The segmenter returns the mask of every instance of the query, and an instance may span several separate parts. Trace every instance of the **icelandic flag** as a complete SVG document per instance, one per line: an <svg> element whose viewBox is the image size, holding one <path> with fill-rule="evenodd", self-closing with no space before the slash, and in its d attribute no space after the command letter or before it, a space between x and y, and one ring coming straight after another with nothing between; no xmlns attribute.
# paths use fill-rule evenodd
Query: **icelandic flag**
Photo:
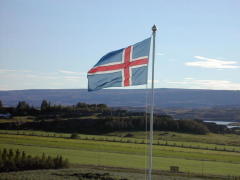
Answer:
<svg viewBox="0 0 240 180"><path fill-rule="evenodd" d="M138 85L146 84L147 82L148 66L151 38L149 38L130 46L114 51L110 52L101 58L98 62L93 68L88 71L88 91L92 91L101 89L109 87L122 87Z"/></svg>

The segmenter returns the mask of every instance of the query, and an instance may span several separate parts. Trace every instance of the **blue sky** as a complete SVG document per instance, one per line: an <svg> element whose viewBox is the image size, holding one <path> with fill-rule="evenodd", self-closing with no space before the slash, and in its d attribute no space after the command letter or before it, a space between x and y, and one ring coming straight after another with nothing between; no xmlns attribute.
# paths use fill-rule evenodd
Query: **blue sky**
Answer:
<svg viewBox="0 0 240 180"><path fill-rule="evenodd" d="M43 0L39 1L25 0L0 0L0 90L27 89L54 89L87 88L87 82L86 73L100 58L108 52L133 44L150 36L152 24L156 24L158 28L156 46L155 86L161 88L183 88L206 89L229 89L240 90L240 0L204 0L198 1L168 0L123 0L119 1L109 0ZM146 86L137 86L141 88Z"/></svg>

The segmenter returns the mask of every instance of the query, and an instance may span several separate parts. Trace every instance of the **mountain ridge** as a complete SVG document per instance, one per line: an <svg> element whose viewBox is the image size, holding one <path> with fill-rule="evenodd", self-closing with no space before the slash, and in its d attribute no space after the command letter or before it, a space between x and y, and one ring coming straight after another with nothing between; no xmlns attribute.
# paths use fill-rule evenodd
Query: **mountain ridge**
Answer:
<svg viewBox="0 0 240 180"><path fill-rule="evenodd" d="M138 107L144 107L146 104L146 96L150 97L150 90L142 89L106 89L98 91L93 92L89 92L85 89L29 89L27 90L16 90L0 91L0 98L5 106L15 106L20 101L25 101L30 104L34 106L39 107L42 100L44 99L49 101L54 104L72 105L78 102L84 102L92 104L100 104L100 103L115 107L127 106ZM202 108L220 106L240 106L240 90L218 90L196 89L181 89L159 88L155 88L155 106L162 108Z"/></svg>

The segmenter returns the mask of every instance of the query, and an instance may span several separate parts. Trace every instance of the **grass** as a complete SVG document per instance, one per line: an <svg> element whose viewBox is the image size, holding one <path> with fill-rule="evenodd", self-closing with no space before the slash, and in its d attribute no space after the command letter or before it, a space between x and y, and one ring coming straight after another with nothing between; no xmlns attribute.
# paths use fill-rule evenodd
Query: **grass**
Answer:
<svg viewBox="0 0 240 180"><path fill-rule="evenodd" d="M223 135L219 134L197 135L187 134L183 133L163 132L155 132L155 138L154 142L156 145L173 146L184 147L188 148L201 149L209 149L221 151L231 151L240 152L240 146L237 145L240 141L239 135L231 134ZM91 135L79 134L79 139L88 140L104 141L117 142L126 142L131 143L142 144L146 143L146 136L145 132L132 132L130 133L134 136L130 138L125 137L129 132L114 132L116 133L111 133L104 135ZM48 137L52 137L69 138L72 134L64 133L58 133L38 131L20 130L19 131L15 130L0 130L0 134L9 134L26 135L35 136ZM222 139L223 142L216 144L218 142ZM207 141L208 137L211 140ZM226 145L228 144L234 144L232 145Z"/></svg>
<svg viewBox="0 0 240 180"><path fill-rule="evenodd" d="M205 135L201 135L195 134L197 135L185 133L170 132L160 131L155 131L154 133L154 137L157 141L158 140L182 142L195 142L209 144L227 145L234 146L240 146L240 136L236 134L218 134L210 133ZM144 139L146 136L146 132L134 132L132 133L134 137L140 139ZM107 134L109 135L121 137L130 132L114 132L112 133Z"/></svg>
<svg viewBox="0 0 240 180"><path fill-rule="evenodd" d="M10 123L14 122L19 123L31 122L36 118L33 116L15 116L9 119L4 118L0 118L0 123Z"/></svg>
<svg viewBox="0 0 240 180"><path fill-rule="evenodd" d="M11 148L15 149L18 148L25 151L30 154L39 155L43 152L50 155L54 155L61 154L63 157L68 158L71 163L90 165L133 168L145 168L146 160L146 145L142 144L113 142L104 141L71 139L64 138L46 137L17 135L1 134L0 137L0 148ZM240 153L197 149L174 147L154 145L153 154L154 154L153 161L153 167L157 170L169 170L169 166L175 165L180 167L180 171L192 173L207 174L227 175L240 176Z"/></svg>
<svg viewBox="0 0 240 180"><path fill-rule="evenodd" d="M98 167L94 166L96 167L89 167L73 168L69 169L53 170L39 170L31 171L17 172L5 173L1 173L0 180L13 180L11 179L20 180L67 180L65 179L74 180L79 180L79 174L94 173L102 174L107 173L112 177L118 179L122 178L126 178L129 180L138 180L145 179L145 177L144 172L142 172L131 170L131 172L130 173L128 169L120 169L122 170L117 169L102 167ZM152 178L154 180L160 180L158 179L165 180L201 180L204 178L199 178L184 176L177 176L179 177L174 176L161 174L162 175L156 174L154 174ZM217 179L215 178L209 178L208 176L208 180L211 179ZM86 179L81 179L84 180Z"/></svg>
<svg viewBox="0 0 240 180"><path fill-rule="evenodd" d="M76 140L63 138L63 139L59 138L49 137L38 137L17 135L0 135L0 143L11 144L25 145L26 144L29 146L40 146L53 148L68 149L79 149L107 152L123 153L130 154L137 154L144 155L146 150L146 146L144 144L124 143L102 141L86 140ZM154 146L155 157L156 156L175 157L179 157L187 159L210 160L215 161L230 162L234 162L236 163L240 161L240 153L230 152L219 152L215 151L194 149L174 147L164 146ZM211 156L208 155L211 154ZM218 155L221 154L221 156Z"/></svg>

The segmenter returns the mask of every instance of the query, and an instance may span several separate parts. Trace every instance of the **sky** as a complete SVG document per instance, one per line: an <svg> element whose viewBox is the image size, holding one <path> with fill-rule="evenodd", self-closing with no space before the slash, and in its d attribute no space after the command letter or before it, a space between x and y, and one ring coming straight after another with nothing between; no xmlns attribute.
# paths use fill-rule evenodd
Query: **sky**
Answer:
<svg viewBox="0 0 240 180"><path fill-rule="evenodd" d="M240 90L240 0L203 0L199 1L181 0L105 0L40 0L0 0L0 90L43 89L74 89L87 88L87 73L97 62L102 56L111 51L126 47L136 43L151 36L151 28L155 23L158 29L156 37L155 87L160 88L214 89ZM144 88L147 86L137 86L132 88Z"/></svg>

